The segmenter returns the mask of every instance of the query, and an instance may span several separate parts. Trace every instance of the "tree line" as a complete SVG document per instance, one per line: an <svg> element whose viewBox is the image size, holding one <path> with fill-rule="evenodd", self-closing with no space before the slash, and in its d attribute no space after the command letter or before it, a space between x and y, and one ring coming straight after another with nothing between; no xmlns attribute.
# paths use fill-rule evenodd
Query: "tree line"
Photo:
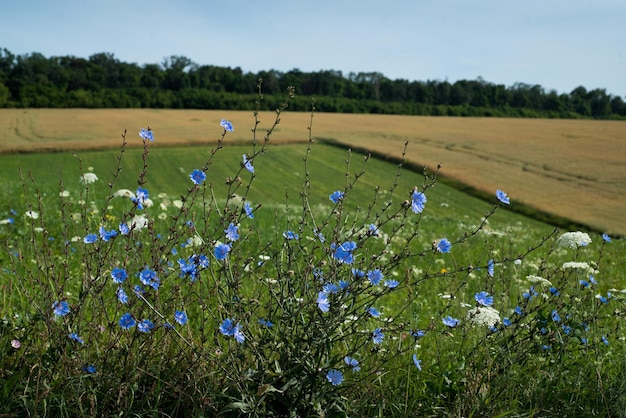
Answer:
<svg viewBox="0 0 626 418"><path fill-rule="evenodd" d="M288 86L296 87L297 96L290 104L290 110L306 111L311 109L311 98L315 98L317 110L328 112L426 115L523 117L622 119L626 119L626 104L621 97L607 93L605 89L588 90L581 85L569 93L558 94L555 90L547 91L539 85L520 83L509 86L487 82L481 78L454 82L431 80L426 81L392 80L377 72L364 72L344 74L340 71L328 70L305 72L295 69L285 72L271 70L254 73L235 68L196 64L185 56L170 56L160 63L139 65L120 61L112 53L96 53L86 59L73 56L46 57L39 53L15 55L6 49L0 49L0 107L99 108L176 108L249 110L255 107L255 101L258 96L258 80L262 79L263 109L272 109L279 106Z"/></svg>

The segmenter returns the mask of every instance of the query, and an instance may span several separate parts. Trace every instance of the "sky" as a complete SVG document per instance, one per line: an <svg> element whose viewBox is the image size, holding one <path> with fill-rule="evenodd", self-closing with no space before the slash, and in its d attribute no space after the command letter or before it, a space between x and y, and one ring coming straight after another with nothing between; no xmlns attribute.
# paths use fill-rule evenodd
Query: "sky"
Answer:
<svg viewBox="0 0 626 418"><path fill-rule="evenodd" d="M112 53L120 61L139 64L162 63L167 56L182 55L201 65L239 67L246 73L272 69L284 72L294 69L303 71L340 70L345 76L351 72L379 72L391 79L454 81L483 79L488 82L510 86L516 83L539 84L546 90L568 93L580 85L589 89L600 88L615 96L626 97L626 0L616 0L275 0L100 0L0 0L0 46L17 55L38 52L47 57L71 55L84 58L103 52Z"/></svg>

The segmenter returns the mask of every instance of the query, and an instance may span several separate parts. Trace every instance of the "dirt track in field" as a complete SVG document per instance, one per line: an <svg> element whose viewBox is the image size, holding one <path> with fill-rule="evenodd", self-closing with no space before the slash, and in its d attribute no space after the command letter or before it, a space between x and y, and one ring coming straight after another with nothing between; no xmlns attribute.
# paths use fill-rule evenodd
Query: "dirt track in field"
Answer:
<svg viewBox="0 0 626 418"><path fill-rule="evenodd" d="M327 139L352 147L366 149L399 158L405 142L409 143L407 157L408 161L434 168L439 162L443 163L442 174L479 190L492 194L499 188L507 191L513 203L517 202L613 234L626 235L626 122L529 119L422 117L408 116L325 114L321 113L313 115L313 138ZM152 126L156 140L154 146L214 143L221 133L219 122L222 117L231 120L236 131L228 136L226 141L251 142L252 112L221 111L159 110L1 109L0 114L0 153L97 149L120 147L122 134L126 128L129 144L141 146L137 133L141 127ZM307 141L310 114L286 112L270 143ZM259 143L274 118L274 113L260 114Z"/></svg>

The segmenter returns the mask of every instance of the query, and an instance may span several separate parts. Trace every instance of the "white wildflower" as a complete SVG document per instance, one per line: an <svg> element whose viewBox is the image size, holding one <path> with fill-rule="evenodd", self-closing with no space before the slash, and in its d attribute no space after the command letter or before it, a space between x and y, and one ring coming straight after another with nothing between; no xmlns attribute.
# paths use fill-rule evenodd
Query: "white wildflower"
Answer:
<svg viewBox="0 0 626 418"><path fill-rule="evenodd" d="M167 213L163 212L159 214L158 217L159 220L166 220L167 218Z"/></svg>
<svg viewBox="0 0 626 418"><path fill-rule="evenodd" d="M135 195L131 190L127 189L119 189L113 193L112 197L120 197L135 198Z"/></svg>
<svg viewBox="0 0 626 418"><path fill-rule="evenodd" d="M588 263L584 262L578 262L572 261L570 262L564 262L562 266L562 269L569 269L567 268L586 270L590 272L594 272L595 271L593 267L591 267Z"/></svg>
<svg viewBox="0 0 626 418"><path fill-rule="evenodd" d="M573 249L577 249L578 247L585 246L589 245L592 241L589 235L579 231L574 232L568 232L563 234L557 239L556 244L560 247L568 248Z"/></svg>
<svg viewBox="0 0 626 418"><path fill-rule="evenodd" d="M60 198L61 197L68 197L70 196L70 192L68 190L64 190L59 193Z"/></svg>
<svg viewBox="0 0 626 418"><path fill-rule="evenodd" d="M483 326L492 327L500 323L501 320L499 315L499 311L491 307L481 306L469 310L467 314L467 321L474 325L478 325Z"/></svg>
<svg viewBox="0 0 626 418"><path fill-rule="evenodd" d="M539 276L533 275L529 275L525 278L531 283L536 284L547 287L551 287L552 283L548 280Z"/></svg>
<svg viewBox="0 0 626 418"><path fill-rule="evenodd" d="M25 216L32 219L38 219L39 217L39 213L31 210L29 210L24 213Z"/></svg>
<svg viewBox="0 0 626 418"><path fill-rule="evenodd" d="M143 215L137 215L131 219L130 224L131 229L136 230L140 230L148 226L148 219L145 215L141 214Z"/></svg>
<svg viewBox="0 0 626 418"><path fill-rule="evenodd" d="M183 202L180 200L174 200L172 203L174 207L178 208L179 209L183 207Z"/></svg>
<svg viewBox="0 0 626 418"><path fill-rule="evenodd" d="M195 247L200 246L204 243L201 237L197 235L196 235L188 240L188 245L192 247Z"/></svg>
<svg viewBox="0 0 626 418"><path fill-rule="evenodd" d="M97 175L91 172L87 172L80 176L79 180L80 184L84 185L85 186L96 182L98 179Z"/></svg>

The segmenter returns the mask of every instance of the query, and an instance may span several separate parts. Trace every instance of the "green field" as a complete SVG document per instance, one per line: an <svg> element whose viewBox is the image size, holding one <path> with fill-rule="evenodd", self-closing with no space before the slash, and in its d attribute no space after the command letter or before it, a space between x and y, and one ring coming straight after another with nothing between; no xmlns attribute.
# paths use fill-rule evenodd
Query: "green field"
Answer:
<svg viewBox="0 0 626 418"><path fill-rule="evenodd" d="M164 146L158 136L146 149L63 152L0 155L2 242L0 288L3 321L0 330L0 414L18 410L20 415L104 415L116 411L140 415L231 416L284 416L289 411L301 416L507 416L618 415L626 413L623 378L624 327L625 242L619 238L607 243L599 234L590 234L591 244L570 249L560 246L553 226L521 216L497 201L494 189L484 201L433 180L433 171L418 172L322 142L271 144L253 159L254 176L242 167L242 154L254 155L255 148L228 142L211 157L216 144ZM487 291L500 315L493 331L474 323L468 309L478 306L477 294ZM106 240L97 237L98 228L111 229L138 214L150 219L145 229ZM153 205L140 210L126 197L108 199L117 189L137 190L138 184L149 191ZM211 259L196 281L187 279L180 266L200 253ZM162 282L158 288L145 284L141 299L130 290L148 268L156 270ZM233 239L227 258L214 255L230 223L238 225L241 238ZM120 321L125 313L154 323L154 330L122 329ZM246 341L237 341L219 328L228 317L241 324ZM410 210L413 189L423 191L428 199L421 214ZM335 252L338 243L355 242L354 260L346 261ZM194 186L188 175L210 160L204 184ZM114 285L110 278L115 267L128 269L128 281ZM171 331L172 315L181 308L190 320ZM86 188L78 180L87 171L100 179ZM125 288L131 298L130 305L116 300L116 289ZM244 216L241 198L255 207L253 220ZM51 313L59 301L67 301L70 314ZM346 367L346 354L360 360L360 371ZM386 280L375 286L369 274L379 268ZM589 262L587 269L564 268L563 262ZM452 243L451 252L436 250L444 237ZM343 382L329 384L332 371L341 371ZM337 190L346 194L336 205L328 197ZM384 342L373 342L372 329L385 333ZM356 280L352 267L368 273L367 279ZM371 223L380 229L379 237L365 232ZM330 302L326 312L318 300L323 292ZM272 320L275 328L262 328L257 320ZM286 230L299 233L297 241L284 238ZM458 327L445 324L447 316L460 319ZM382 318L367 314L369 307L380 309ZM425 337L412 337L414 330L424 330ZM579 281L598 280L592 287ZM491 259L496 273L487 273ZM95 243L84 241L95 232ZM186 201L180 210L172 202ZM327 289L344 285L344 292ZM402 150L388 152L400 158ZM422 361L418 369L411 358Z"/></svg>
<svg viewBox="0 0 626 418"><path fill-rule="evenodd" d="M313 137L395 158L408 141L407 161L434 169L439 162L443 163L441 174L477 195L490 196L496 188L509 190L516 203L512 210L523 210L532 216L552 215L553 222L559 221L563 225L583 225L586 229L622 236L626 234L622 217L626 210L626 201L622 191L626 185L624 166L626 162L626 121L434 117L316 113L313 119ZM213 130L222 118L230 119L236 128L229 136L228 143L250 144L250 128L254 126L250 112L213 110L101 109L1 109L0 114L0 153L18 153L99 149L115 149L120 146L122 133L127 129L129 147L142 146L135 133L140 127L151 126L156 132L157 142L154 147L215 144L217 137ZM306 142L311 115L304 112L291 112L283 114L272 140L274 144ZM260 112L259 142L274 119L273 112Z"/></svg>

